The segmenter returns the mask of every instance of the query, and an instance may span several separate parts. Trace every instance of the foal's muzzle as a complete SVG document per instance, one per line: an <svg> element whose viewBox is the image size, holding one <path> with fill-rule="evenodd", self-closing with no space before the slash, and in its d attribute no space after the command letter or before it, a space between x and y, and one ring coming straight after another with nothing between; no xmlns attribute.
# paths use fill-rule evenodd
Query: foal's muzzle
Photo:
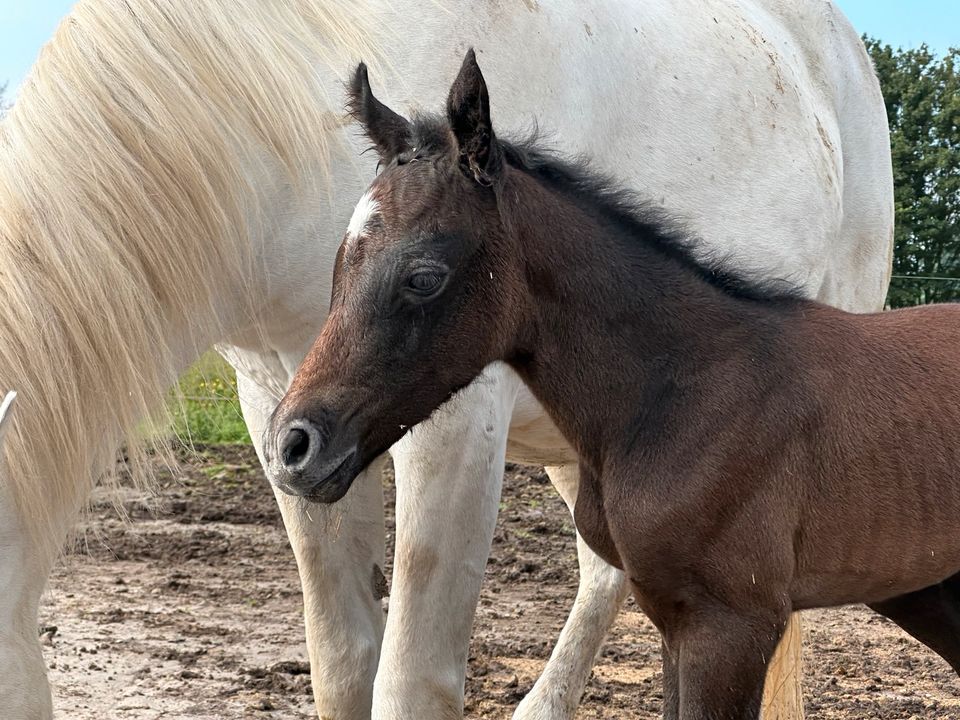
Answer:
<svg viewBox="0 0 960 720"><path fill-rule="evenodd" d="M283 420L269 431L271 436L265 446L268 474L271 481L285 493L302 497L313 502L328 503L336 502L344 496L361 469L357 449L357 443L350 438L351 434L342 430L337 431L334 422L316 422L304 417Z"/></svg>

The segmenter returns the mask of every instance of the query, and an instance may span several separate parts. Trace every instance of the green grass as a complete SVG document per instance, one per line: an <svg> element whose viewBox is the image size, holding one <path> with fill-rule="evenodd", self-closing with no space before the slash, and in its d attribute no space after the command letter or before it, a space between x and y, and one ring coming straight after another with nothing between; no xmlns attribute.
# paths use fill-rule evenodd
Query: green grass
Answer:
<svg viewBox="0 0 960 720"><path fill-rule="evenodd" d="M185 442L205 444L228 443L251 443L240 409L235 372L217 353L208 352L180 378L179 395L173 392L171 400L172 431Z"/></svg>

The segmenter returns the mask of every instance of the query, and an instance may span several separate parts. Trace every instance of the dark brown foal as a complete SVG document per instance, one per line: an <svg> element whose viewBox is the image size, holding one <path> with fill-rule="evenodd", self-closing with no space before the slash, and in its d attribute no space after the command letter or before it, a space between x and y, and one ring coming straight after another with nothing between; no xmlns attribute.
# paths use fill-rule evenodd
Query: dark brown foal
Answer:
<svg viewBox="0 0 960 720"><path fill-rule="evenodd" d="M696 244L614 185L533 146L504 143L493 134L486 86L471 52L449 94L447 118L402 119L374 98L361 65L352 88L352 106L386 165L360 204L338 258L330 317L272 420L270 462L273 481L289 492L327 503L341 498L359 472L494 360L505 360L520 374L580 455L582 480L574 511L578 530L596 552L629 574L638 602L662 632L666 718L729 720L758 717L765 669L793 609L868 602L960 668L960 532L960 307L944 306L865 316L852 315L804 300L781 288L744 282L697 252Z"/></svg>

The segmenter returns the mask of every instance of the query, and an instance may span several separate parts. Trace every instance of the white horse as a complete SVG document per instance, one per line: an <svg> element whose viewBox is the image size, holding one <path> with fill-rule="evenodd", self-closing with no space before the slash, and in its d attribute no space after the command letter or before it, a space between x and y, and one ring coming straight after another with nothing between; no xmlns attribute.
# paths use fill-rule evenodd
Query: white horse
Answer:
<svg viewBox="0 0 960 720"><path fill-rule="evenodd" d="M832 5L815 0L651 0L647 2L552 0L398 3L392 0L81 0L45 50L0 129L0 385L21 393L3 448L5 467L0 494L0 705L10 720L48 718L52 707L35 628L39 598L59 548L84 502L124 441L134 470L143 470L142 418L162 405L164 391L204 349L215 343L237 368L244 414L255 441L326 316L332 260L353 205L375 169L344 118L341 80L362 56L396 93L385 102L409 110L411 97L435 108L467 45L480 49L504 130L521 131L542 113L565 148L580 148L640 190L653 188L746 269L790 278L820 299L855 311L880 308L888 279L892 234L892 191L886 120L877 82L856 33ZM397 548L387 628L374 580L384 560L384 527L380 475L371 470L336 507L305 510L285 495L277 497L301 573L314 694L322 718L460 718L470 628L495 521L505 455L551 466L550 476L569 504L577 495L572 454L516 377L495 366L433 421L393 449L397 473ZM571 718L600 642L624 595L624 579L578 542L582 580L576 604L543 675L515 717Z"/></svg>

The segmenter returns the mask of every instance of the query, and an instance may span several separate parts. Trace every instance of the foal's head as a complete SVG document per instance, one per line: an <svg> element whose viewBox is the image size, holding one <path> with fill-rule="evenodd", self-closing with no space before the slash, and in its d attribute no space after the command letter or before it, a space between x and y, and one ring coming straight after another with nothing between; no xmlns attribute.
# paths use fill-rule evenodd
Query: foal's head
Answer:
<svg viewBox="0 0 960 720"><path fill-rule="evenodd" d="M358 203L337 256L330 313L323 329L275 413L267 441L272 479L284 490L326 503L341 499L358 473L458 390L472 381L486 365L507 353L521 313L523 276L510 252L510 239L498 209L498 192L507 168L491 125L487 87L471 49L448 96L446 118L429 117L410 122L383 105L371 92L365 66L358 67L350 91L351 108L380 156L382 171Z"/></svg>

